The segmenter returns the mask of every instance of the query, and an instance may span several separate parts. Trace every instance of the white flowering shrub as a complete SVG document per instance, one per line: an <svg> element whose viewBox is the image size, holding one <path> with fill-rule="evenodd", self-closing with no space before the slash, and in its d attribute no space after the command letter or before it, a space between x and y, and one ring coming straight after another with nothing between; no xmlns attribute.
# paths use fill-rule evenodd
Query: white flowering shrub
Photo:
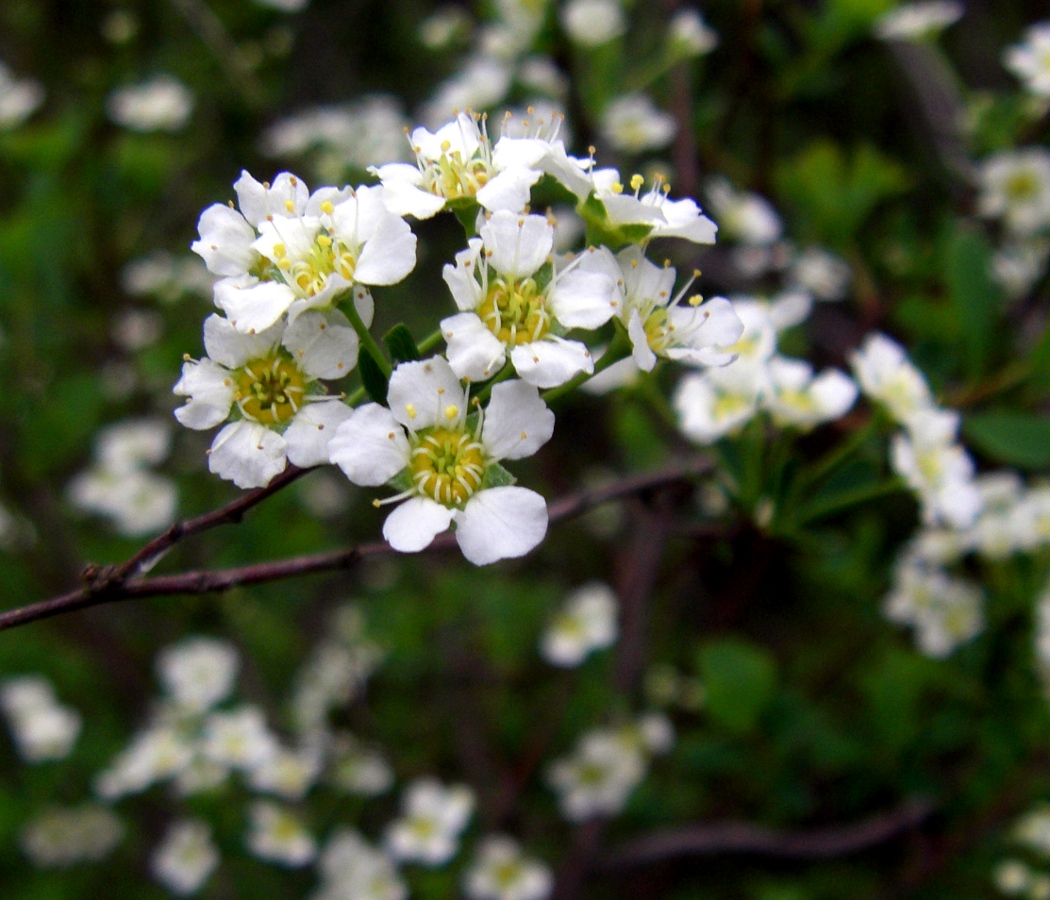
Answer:
<svg viewBox="0 0 1050 900"><path fill-rule="evenodd" d="M0 356L8 389L0 392L0 731L0 870L10 897L268 896L339 900L613 898L1050 897L1050 829L1043 769L1050 746L1050 148L1050 22L1030 3L1001 16L950 1L648 7L619 0L513 0L442 7L183 0L125 7L93 3L53 24L22 3L0 13Z"/></svg>

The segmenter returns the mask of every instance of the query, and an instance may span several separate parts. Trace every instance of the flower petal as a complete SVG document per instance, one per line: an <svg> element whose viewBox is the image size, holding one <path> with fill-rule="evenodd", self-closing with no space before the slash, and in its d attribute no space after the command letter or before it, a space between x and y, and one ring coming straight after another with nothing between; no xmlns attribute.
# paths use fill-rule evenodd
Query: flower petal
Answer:
<svg viewBox="0 0 1050 900"><path fill-rule="evenodd" d="M616 282L604 274L573 269L558 278L550 291L549 299L555 318L565 327L592 329L598 328L610 319L618 307L620 296Z"/></svg>
<svg viewBox="0 0 1050 900"><path fill-rule="evenodd" d="M191 249L203 258L209 271L217 276L234 276L243 275L258 261L258 253L251 247L256 238L256 232L240 213L223 204L214 204L202 212L198 225L200 240L192 242Z"/></svg>
<svg viewBox="0 0 1050 900"><path fill-rule="evenodd" d="M563 384L580 372L593 372L593 360L585 344L551 336L542 340L517 346L511 351L511 359L518 374L522 379L541 388L550 388Z"/></svg>
<svg viewBox="0 0 1050 900"><path fill-rule="evenodd" d="M402 363L395 369L390 379L388 391L388 404L395 419L414 432L438 423L446 424L465 418L467 411L467 399L459 378L444 357L433 357L428 360ZM456 414L449 418L448 411L450 407L456 407Z"/></svg>
<svg viewBox="0 0 1050 900"><path fill-rule="evenodd" d="M493 388L490 401L485 413L482 435L482 442L491 459L520 459L531 455L550 439L553 433L555 418L554 414L540 397L537 387L518 380L497 383Z"/></svg>
<svg viewBox="0 0 1050 900"><path fill-rule="evenodd" d="M190 398L185 405L174 411L175 418L184 426L198 430L211 428L222 422L228 417L234 399L234 386L229 371L206 357L199 362L191 361L184 363L181 377L173 389L174 394Z"/></svg>
<svg viewBox="0 0 1050 900"><path fill-rule="evenodd" d="M447 342L447 358L454 372L461 378L473 381L480 381L489 378L502 366L506 356L505 346L485 325L474 312L464 312L441 320L441 331Z"/></svg>
<svg viewBox="0 0 1050 900"><path fill-rule="evenodd" d="M384 522L383 535L393 548L400 552L417 552L428 546L438 534L448 529L455 511L424 497L412 497L394 509Z"/></svg>
<svg viewBox="0 0 1050 900"><path fill-rule="evenodd" d="M337 379L349 374L356 364L358 355L359 341L357 334L343 313L335 309L326 311L308 311L300 315L285 330L282 344L293 355L299 368L311 378Z"/></svg>
<svg viewBox="0 0 1050 900"><path fill-rule="evenodd" d="M354 410L349 418L338 427L328 444L329 460L340 467L349 480L361 486L379 486L391 479L409 464L410 446L402 428L387 408L371 403Z"/></svg>
<svg viewBox="0 0 1050 900"><path fill-rule="evenodd" d="M218 433L209 450L208 467L210 471L244 489L263 487L286 467L286 443L283 437L262 425L243 420L228 425Z"/></svg>
<svg viewBox="0 0 1050 900"><path fill-rule="evenodd" d="M276 324L257 333L247 334L235 328L230 321L216 314L212 314L204 321L204 345L209 358L229 369L236 370L251 360L267 356L280 338L281 326Z"/></svg>
<svg viewBox="0 0 1050 900"><path fill-rule="evenodd" d="M225 311L231 323L238 330L249 334L262 331L277 322L287 310L295 298L293 291L285 285L273 281L265 282L249 276L238 279L223 279L215 284L215 304Z"/></svg>
<svg viewBox="0 0 1050 900"><path fill-rule="evenodd" d="M338 399L334 398L308 403L295 415L283 436L287 444L287 454L289 461L298 466L307 467L330 463L329 444L339 426L351 417L353 410Z"/></svg>
<svg viewBox="0 0 1050 900"><path fill-rule="evenodd" d="M517 278L530 276L545 263L553 248L554 229L545 217L537 215L521 215L504 210L495 212L479 229L491 266L501 274Z"/></svg>
<svg viewBox="0 0 1050 900"><path fill-rule="evenodd" d="M456 537L465 557L476 565L485 565L501 559L524 556L542 541L547 531L548 519L546 504L542 496L531 490L514 486L503 486L480 491L470 499L463 510L455 513Z"/></svg>

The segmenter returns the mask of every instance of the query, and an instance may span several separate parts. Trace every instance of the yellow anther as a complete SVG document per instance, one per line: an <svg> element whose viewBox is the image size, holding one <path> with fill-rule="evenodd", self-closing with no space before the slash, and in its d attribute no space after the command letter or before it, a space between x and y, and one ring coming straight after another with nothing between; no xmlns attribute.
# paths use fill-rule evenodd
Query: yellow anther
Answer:
<svg viewBox="0 0 1050 900"><path fill-rule="evenodd" d="M688 299L689 306L696 307L702 303L703 299L702 295L694 295Z"/></svg>
<svg viewBox="0 0 1050 900"><path fill-rule="evenodd" d="M622 183L617 182L612 185L610 189L613 193L618 194L623 193L624 187Z"/></svg>
<svg viewBox="0 0 1050 900"><path fill-rule="evenodd" d="M262 184L265 190L269 190L271 187L271 183L265 180Z"/></svg>
<svg viewBox="0 0 1050 900"><path fill-rule="evenodd" d="M459 414L459 410L458 406L454 404L449 404L444 411L445 416L449 421L453 421Z"/></svg>
<svg viewBox="0 0 1050 900"><path fill-rule="evenodd" d="M284 201L284 205L288 212L294 212L295 205L293 201L289 199Z"/></svg>
<svg viewBox="0 0 1050 900"><path fill-rule="evenodd" d="M277 262L278 267L283 270L290 269L291 265L291 261L286 257L281 257Z"/></svg>
<svg viewBox="0 0 1050 900"><path fill-rule="evenodd" d="M380 500L377 498L372 500L372 504L374 508L381 508L381 504Z"/></svg>
<svg viewBox="0 0 1050 900"><path fill-rule="evenodd" d="M644 179L642 175L636 173L630 178L630 183L632 190L637 191L642 187L644 183Z"/></svg>
<svg viewBox="0 0 1050 900"><path fill-rule="evenodd" d="M410 419L414 419L417 415L417 410L413 404L406 404L405 409L406 413Z"/></svg>
<svg viewBox="0 0 1050 900"><path fill-rule="evenodd" d="M274 253L277 258L281 258L286 256L286 246L282 243L276 243L273 249Z"/></svg>
<svg viewBox="0 0 1050 900"><path fill-rule="evenodd" d="M632 259L631 262L631 267L636 269L639 265L639 261L636 259Z"/></svg>
<svg viewBox="0 0 1050 900"><path fill-rule="evenodd" d="M451 149L451 144L449 140L446 139L441 142L441 150L446 153Z"/></svg>
<svg viewBox="0 0 1050 900"><path fill-rule="evenodd" d="M323 234L319 234L316 239L316 241L319 246L327 249L333 244L332 239L330 236Z"/></svg>
<svg viewBox="0 0 1050 900"><path fill-rule="evenodd" d="M184 362L188 362L192 360L192 356L188 353L184 353L182 358Z"/></svg>
<svg viewBox="0 0 1050 900"><path fill-rule="evenodd" d="M320 207L322 212L328 215L332 215L334 212L334 206L331 202L326 200L321 203Z"/></svg>

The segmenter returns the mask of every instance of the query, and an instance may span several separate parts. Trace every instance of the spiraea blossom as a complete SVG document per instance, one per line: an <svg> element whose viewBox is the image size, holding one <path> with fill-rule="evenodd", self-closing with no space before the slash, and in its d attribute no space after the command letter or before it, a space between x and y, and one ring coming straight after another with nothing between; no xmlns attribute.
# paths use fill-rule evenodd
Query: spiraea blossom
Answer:
<svg viewBox="0 0 1050 900"><path fill-rule="evenodd" d="M209 470L243 488L264 486L290 462L301 467L328 463L327 442L337 426L351 414L349 408L335 395L328 395L320 379L341 379L357 364L358 336L340 310L306 312L285 328L281 322L254 334L244 334L226 319L213 314L204 323L205 359L186 361L173 393L189 398L174 414L184 426L198 430L209 429L235 417L218 433L209 450ZM371 321L371 298L357 307L363 320Z"/></svg>
<svg viewBox="0 0 1050 900"><path fill-rule="evenodd" d="M451 859L458 850L459 836L468 824L474 808L474 796L472 791L464 785L454 785L447 788L434 779L424 778L413 782L407 787L402 799L402 815L392 823L387 831L385 843L388 851L396 860L416 862L431 866L441 865Z"/></svg>
<svg viewBox="0 0 1050 900"><path fill-rule="evenodd" d="M615 642L618 633L617 616L618 605L615 594L608 585L600 582L591 582L580 587L568 596L563 606L553 618L541 639L540 646L541 654L552 665L571 667L579 665L591 651L609 647Z"/></svg>
<svg viewBox="0 0 1050 900"><path fill-rule="evenodd" d="M1039 145L1002 151L984 160L980 167L980 193L976 206L981 215L1002 220L1008 231L1016 235L1027 237L1050 227L1050 151Z"/></svg>
<svg viewBox="0 0 1050 900"><path fill-rule="evenodd" d="M735 359L735 354L729 349L741 339L745 327L727 299L718 296L705 301L697 294L685 300L693 281L692 277L678 293L674 293L676 270L669 265L657 266L646 258L642 248L631 245L614 256L606 247L590 250L581 256L578 267L581 271L603 274L615 282L614 313L625 325L631 340L634 364L643 371L652 371L658 356L696 366L721 366Z"/></svg>
<svg viewBox="0 0 1050 900"><path fill-rule="evenodd" d="M649 95L639 92L618 97L609 102L602 115L601 124L601 133L610 146L623 152L637 154L664 147L672 141L677 130L677 122L673 116L657 108Z"/></svg>
<svg viewBox="0 0 1050 900"><path fill-rule="evenodd" d="M384 206L381 187L322 188L310 195L306 184L290 173L280 173L272 185L258 182L245 171L234 185L241 211L216 203L203 212L198 225L200 239L191 246L205 261L210 271L221 278L215 285L215 301L239 331L250 333L266 329L287 313L291 320L308 309L327 309L348 294L352 286L390 285L401 281L415 266L416 239L407 223ZM361 303L361 291L356 291L354 303Z"/></svg>
<svg viewBox="0 0 1050 900"><path fill-rule="evenodd" d="M159 75L140 84L124 86L113 91L107 98L106 107L109 117L117 124L130 130L140 132L151 132L158 131L175 132L183 128L192 113L194 102L193 94L186 86L170 75Z"/></svg>
<svg viewBox="0 0 1050 900"><path fill-rule="evenodd" d="M211 839L211 829L204 821L187 819L172 823L160 844L150 856L150 869L155 879L177 896L190 896L201 889L219 864L219 853Z"/></svg>
<svg viewBox="0 0 1050 900"><path fill-rule="evenodd" d="M299 868L313 861L317 854L317 842L291 809L269 801L256 800L249 807L250 826L247 841L248 849L259 858L292 868Z"/></svg>
<svg viewBox="0 0 1050 900"><path fill-rule="evenodd" d="M965 11L964 5L956 0L919 0L919 2L904 3L882 14L874 23L875 36L883 40L918 41L938 33L960 19Z"/></svg>
<svg viewBox="0 0 1050 900"><path fill-rule="evenodd" d="M868 336L860 348L849 358L862 393L882 406L897 423L906 423L918 414L927 411L933 404L933 398L928 384L924 376L910 360L902 347L887 336L877 333Z"/></svg>
<svg viewBox="0 0 1050 900"><path fill-rule="evenodd" d="M725 177L717 176L707 180L706 190L712 212L726 236L749 245L768 247L781 237L783 225L779 215L769 201L757 193L746 191L738 191Z"/></svg>
<svg viewBox="0 0 1050 900"><path fill-rule="evenodd" d="M855 402L858 392L856 384L839 370L829 369L815 376L811 365L807 361L776 356L769 361L770 389L765 399L765 406L769 411L775 424L781 427L790 426L803 429L809 429L820 423L841 418Z"/></svg>
<svg viewBox="0 0 1050 900"><path fill-rule="evenodd" d="M494 835L483 839L477 847L475 859L463 878L463 891L470 900L546 900L553 888L553 875L549 867L540 861L525 856L516 841L504 835Z"/></svg>
<svg viewBox="0 0 1050 900"><path fill-rule="evenodd" d="M105 858L123 839L124 827L119 818L107 807L87 802L77 807L52 807L45 809L26 824L19 837L19 843L23 852L34 865L43 868L65 868L77 863L96 862Z"/></svg>
<svg viewBox="0 0 1050 900"><path fill-rule="evenodd" d="M156 666L159 679L176 705L181 709L192 712L203 712L227 698L231 693L239 666L236 650L227 642L207 637L190 637L163 650L157 657Z"/></svg>
<svg viewBox="0 0 1050 900"><path fill-rule="evenodd" d="M556 137L561 118L552 118L542 135L527 137L502 136L494 146L488 135L486 118L463 112L433 133L422 127L415 129L409 139L417 164L389 163L370 170L381 179L384 201L393 213L427 219L451 205L476 203L488 211L507 210L515 213L523 211L529 202L531 188L544 173L535 164L547 151Z"/></svg>
<svg viewBox="0 0 1050 900"><path fill-rule="evenodd" d="M615 311L615 284L607 275L571 266L555 272L550 259L554 238L554 227L545 217L534 215L521 216L504 211L495 213L480 227L480 237L471 239L468 248L456 255L456 263L445 265L443 275L461 312L441 321L441 329L448 345L448 362L459 377L473 381L484 380L499 371L508 357L522 380L545 389L561 385L580 372L593 372L593 360L585 344L561 337L558 332L573 328L596 328L608 321Z"/></svg>
<svg viewBox="0 0 1050 900"><path fill-rule="evenodd" d="M16 127L28 118L44 102L45 92L42 84L32 79L17 79L4 64L0 62L0 131Z"/></svg>
<svg viewBox="0 0 1050 900"><path fill-rule="evenodd" d="M408 887L398 873L395 863L385 852L370 845L357 831L340 827L330 836L318 859L323 882L317 892L311 895L312 900L405 900L408 896Z"/></svg>
<svg viewBox="0 0 1050 900"><path fill-rule="evenodd" d="M1005 50L1003 56L1003 65L1022 81L1026 90L1038 97L1050 100L1050 21L1044 21L1029 26L1025 31L1021 43L1012 45Z"/></svg>
<svg viewBox="0 0 1050 900"><path fill-rule="evenodd" d="M474 412L458 376L444 358L436 357L425 361L404 363L395 368L389 383L388 408L372 403L358 408L337 431L329 446L330 456L352 482L364 486L378 486L388 482L401 490L394 500L404 500L384 521L383 535L397 551L416 552L428 546L436 535L455 524L457 542L468 560L479 565L526 554L544 538L547 526L546 504L538 493L512 485L513 479L499 464L500 459L521 459L535 453L553 434L554 417L533 386L517 380L495 384L487 408Z"/></svg>
<svg viewBox="0 0 1050 900"><path fill-rule="evenodd" d="M7 719L18 754L28 763L63 759L68 756L81 730L82 718L76 711L59 703L49 682L41 676L33 675L10 678L0 684L0 708Z"/></svg>

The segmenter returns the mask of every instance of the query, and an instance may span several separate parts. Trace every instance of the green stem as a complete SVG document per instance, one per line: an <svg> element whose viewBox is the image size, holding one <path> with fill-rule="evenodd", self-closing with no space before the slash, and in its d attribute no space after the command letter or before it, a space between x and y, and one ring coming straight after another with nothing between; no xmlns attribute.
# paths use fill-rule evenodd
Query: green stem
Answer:
<svg viewBox="0 0 1050 900"><path fill-rule="evenodd" d="M417 346L421 354L425 354L436 347L444 337L441 330L437 329L417 344Z"/></svg>
<svg viewBox="0 0 1050 900"><path fill-rule="evenodd" d="M364 323L352 301L341 307L357 333L361 342L362 347L367 351L383 374L388 380L392 372L392 366L385 356L381 348Z"/></svg>
<svg viewBox="0 0 1050 900"><path fill-rule="evenodd" d="M797 524L800 528L812 522L829 515L869 501L900 492L907 491L907 486L898 478L892 478L878 483L837 495L824 502L812 505L808 510L803 509L797 520Z"/></svg>
<svg viewBox="0 0 1050 900"><path fill-rule="evenodd" d="M498 383L509 379L514 373L513 365L508 360L499 372L488 381L474 396L473 398L484 404L488 399L494 386Z"/></svg>
<svg viewBox="0 0 1050 900"><path fill-rule="evenodd" d="M871 438L872 434L878 430L878 416L873 414L866 423L855 430L814 464L811 468L802 472L799 481L807 488L811 488L841 466L851 459L860 448Z"/></svg>
<svg viewBox="0 0 1050 900"><path fill-rule="evenodd" d="M632 348L631 341L625 330L618 324L612 340L601 357L595 363L592 373L581 372L562 385L544 391L541 396L549 404L553 401L574 390L602 371L630 355Z"/></svg>

